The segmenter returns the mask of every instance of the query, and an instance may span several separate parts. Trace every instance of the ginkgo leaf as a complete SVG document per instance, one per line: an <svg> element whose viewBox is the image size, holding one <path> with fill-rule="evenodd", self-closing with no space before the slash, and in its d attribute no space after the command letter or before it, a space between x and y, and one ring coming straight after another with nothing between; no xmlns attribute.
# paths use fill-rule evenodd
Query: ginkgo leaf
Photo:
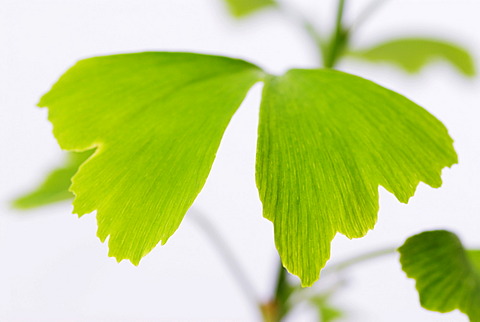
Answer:
<svg viewBox="0 0 480 322"><path fill-rule="evenodd" d="M184 53L147 52L91 58L79 62L62 76L49 92L41 100L38 106L49 107L49 119L53 125L54 134L63 149L77 151L97 148L92 157L83 164L72 180L71 191L75 194L74 213L81 215L97 211L98 235L102 241L109 237L110 255L120 259L130 259L135 265L159 242L165 243L178 227L185 214L204 185L225 129L250 88L263 77L263 73L258 67L243 61L222 57Z"/></svg>
<svg viewBox="0 0 480 322"><path fill-rule="evenodd" d="M92 153L92 151L87 151L83 152L70 152L64 165L52 171L38 187L13 201L12 204L15 208L22 209L28 209L42 206L73 198L73 194L68 189L71 184L71 179L77 171L79 167Z"/></svg>
<svg viewBox="0 0 480 322"><path fill-rule="evenodd" d="M420 180L434 187L439 187L442 183L440 175L442 168L453 165L458 160L451 139L442 123L422 108L404 97L365 79L333 70L291 70L283 76L266 78L260 114L256 177L265 217L273 222L276 245L285 267L292 273L300 277L304 286L312 285L319 278L319 273L330 256L330 242L338 231L350 238L362 237L375 225L378 209L378 185L383 186L405 204L414 193Z"/></svg>
<svg viewBox="0 0 480 322"><path fill-rule="evenodd" d="M257 11L276 4L275 0L225 0L231 14L235 17L240 18L251 14Z"/></svg>
<svg viewBox="0 0 480 322"><path fill-rule="evenodd" d="M416 287L419 293L421 305L429 310L445 313L458 309L469 316L470 321L480 321L480 250L466 251L457 236L449 231L439 230L424 232L409 238L399 249L402 268L408 277L416 280Z"/></svg>
<svg viewBox="0 0 480 322"><path fill-rule="evenodd" d="M475 76L475 68L473 59L467 50L455 44L439 40L420 38L403 38L389 41L375 45L371 48L353 51L349 53L351 56L374 62L383 62L393 64L411 73L417 73L429 63L442 60L448 62L460 72L467 76Z"/></svg>

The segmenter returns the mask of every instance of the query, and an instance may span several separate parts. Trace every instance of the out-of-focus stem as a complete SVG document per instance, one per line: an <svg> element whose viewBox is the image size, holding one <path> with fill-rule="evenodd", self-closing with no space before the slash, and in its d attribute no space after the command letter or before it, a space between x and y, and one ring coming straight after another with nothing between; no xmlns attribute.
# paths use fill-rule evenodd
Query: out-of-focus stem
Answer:
<svg viewBox="0 0 480 322"><path fill-rule="evenodd" d="M347 0L339 0L338 5L335 23L334 32L331 38L329 46L325 49L323 54L324 60L324 68L334 68L344 48L347 35L346 34L346 30L343 25L343 17L346 5Z"/></svg>
<svg viewBox="0 0 480 322"><path fill-rule="evenodd" d="M208 237L236 281L239 287L249 302L251 302L254 307L262 313L260 306L260 301L252 284L246 274L242 269L240 263L234 255L233 251L228 246L226 242L211 222L207 218L204 214L197 210L192 208L190 214L189 218L192 218L200 228L204 231L206 236Z"/></svg>
<svg viewBox="0 0 480 322"><path fill-rule="evenodd" d="M384 256L388 255L392 255L396 253L397 249L398 248L390 247L373 251L357 256L348 259L333 265L329 266L323 270L322 275L334 273L338 273L357 264L358 264Z"/></svg>

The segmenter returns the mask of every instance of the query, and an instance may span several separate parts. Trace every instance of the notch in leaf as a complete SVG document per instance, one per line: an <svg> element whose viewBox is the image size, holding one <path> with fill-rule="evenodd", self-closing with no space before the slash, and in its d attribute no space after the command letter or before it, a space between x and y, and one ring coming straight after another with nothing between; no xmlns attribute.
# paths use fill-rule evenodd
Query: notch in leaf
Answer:
<svg viewBox="0 0 480 322"><path fill-rule="evenodd" d="M458 72L468 77L475 77L475 67L473 58L467 50L458 45L446 41L424 38L400 38L380 43L369 48L357 50L353 50L348 53L351 57L357 58L376 63L389 63L395 65L412 74L420 72L425 67L429 64L438 61L444 61L456 68Z"/></svg>
<svg viewBox="0 0 480 322"><path fill-rule="evenodd" d="M409 278L415 279L421 305L426 309L444 313L458 309L469 316L470 321L480 321L480 250L466 250L457 236L449 231L439 230L424 232L409 238L399 249L402 268Z"/></svg>

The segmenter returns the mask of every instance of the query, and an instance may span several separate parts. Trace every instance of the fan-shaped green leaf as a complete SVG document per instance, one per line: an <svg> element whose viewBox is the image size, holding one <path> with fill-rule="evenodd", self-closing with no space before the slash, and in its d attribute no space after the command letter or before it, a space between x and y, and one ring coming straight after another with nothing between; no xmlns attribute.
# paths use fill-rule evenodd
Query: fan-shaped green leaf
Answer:
<svg viewBox="0 0 480 322"><path fill-rule="evenodd" d="M276 4L275 0L225 0L231 14L236 17L239 18L246 16L266 7L273 6Z"/></svg>
<svg viewBox="0 0 480 322"><path fill-rule="evenodd" d="M70 152L64 166L61 167L52 171L39 186L32 191L14 200L12 204L15 208L22 209L28 209L38 207L73 198L73 194L68 190L71 184L71 179L77 171L79 167L92 153L92 151L87 151L83 152Z"/></svg>
<svg viewBox="0 0 480 322"><path fill-rule="evenodd" d="M424 232L409 238L399 250L401 265L407 276L416 280L416 287L419 293L421 305L426 309L445 313L458 309L469 316L470 321L480 322L480 250L466 251L456 235L446 230Z"/></svg>
<svg viewBox="0 0 480 322"><path fill-rule="evenodd" d="M442 123L422 108L400 95L359 77L332 70L292 70L283 76L267 78L264 89L260 117L257 157L257 183L264 208L264 216L274 223L275 242L285 267L292 273L300 277L304 286L312 285L318 278L320 271L330 256L330 242L338 231L350 238L362 237L375 225L378 209L378 186L382 185L402 202L407 202L414 192L420 180L436 188L441 185L440 170L457 162L451 139Z"/></svg>
<svg viewBox="0 0 480 322"><path fill-rule="evenodd" d="M75 195L74 212L81 215L97 211L98 235L103 241L109 236L110 255L119 259L129 259L135 264L159 242L165 243L178 227L186 212L204 185L225 128L250 88L263 77L263 72L255 66L243 61L228 58L196 54L151 52L136 54L128 54L93 58L81 61L69 70L40 101L39 106L49 107L49 118L54 126L54 134L63 149L78 151L97 148L92 157L84 163L72 180L71 190Z"/></svg>
<svg viewBox="0 0 480 322"><path fill-rule="evenodd" d="M374 46L371 48L349 52L351 56L356 57L373 62L382 62L394 64L408 72L413 73L417 73L429 63L442 60L448 62L460 72L467 76L475 76L475 68L473 59L466 49L454 44L447 42L438 40L419 38L403 38L401 39L391 40Z"/></svg>

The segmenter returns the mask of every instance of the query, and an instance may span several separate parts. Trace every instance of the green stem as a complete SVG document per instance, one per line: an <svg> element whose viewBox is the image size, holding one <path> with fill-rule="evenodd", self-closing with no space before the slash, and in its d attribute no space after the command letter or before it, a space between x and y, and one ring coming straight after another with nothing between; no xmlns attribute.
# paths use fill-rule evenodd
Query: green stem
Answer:
<svg viewBox="0 0 480 322"><path fill-rule="evenodd" d="M339 36L343 31L343 17L345 8L346 0L339 0L338 5L337 13L336 17L335 28L335 34L337 40Z"/></svg>
<svg viewBox="0 0 480 322"><path fill-rule="evenodd" d="M347 39L347 35L346 30L343 25L343 17L346 5L346 0L339 0L338 5L335 23L333 35L329 44L324 50L323 54L324 60L324 68L333 68L336 64L341 55L345 45Z"/></svg>
<svg viewBox="0 0 480 322"><path fill-rule="evenodd" d="M279 262L278 269L276 286L275 291L275 298L279 297L283 292L285 288L288 284L287 283L287 272L280 260Z"/></svg>
<svg viewBox="0 0 480 322"><path fill-rule="evenodd" d="M241 268L240 262L237 259L233 254L232 250L230 249L225 241L217 230L204 214L195 209L191 209L189 218L192 218L205 233L205 234L210 240L212 244L216 248L218 253L232 274L242 292L249 302L262 314L263 313L259 303L261 303L252 284L246 274Z"/></svg>
<svg viewBox="0 0 480 322"><path fill-rule="evenodd" d="M286 270L282 265L281 261L279 261L277 277L275 288L272 298L267 302L262 304L263 317L265 322L274 322L281 321L284 316L289 312L290 308L288 304L289 299L292 294L293 290L292 286L288 283L288 274Z"/></svg>
<svg viewBox="0 0 480 322"><path fill-rule="evenodd" d="M291 287L288 281L288 274L286 269L282 265L281 261L279 261L276 286L274 298L276 302L277 308L277 316L279 321L288 313L289 309L287 302L291 294Z"/></svg>
<svg viewBox="0 0 480 322"><path fill-rule="evenodd" d="M390 247L378 250L377 250L353 257L333 265L329 266L323 270L322 274L323 276L327 274L338 273L355 265L361 263L381 257L388 255L396 254L397 248Z"/></svg>

